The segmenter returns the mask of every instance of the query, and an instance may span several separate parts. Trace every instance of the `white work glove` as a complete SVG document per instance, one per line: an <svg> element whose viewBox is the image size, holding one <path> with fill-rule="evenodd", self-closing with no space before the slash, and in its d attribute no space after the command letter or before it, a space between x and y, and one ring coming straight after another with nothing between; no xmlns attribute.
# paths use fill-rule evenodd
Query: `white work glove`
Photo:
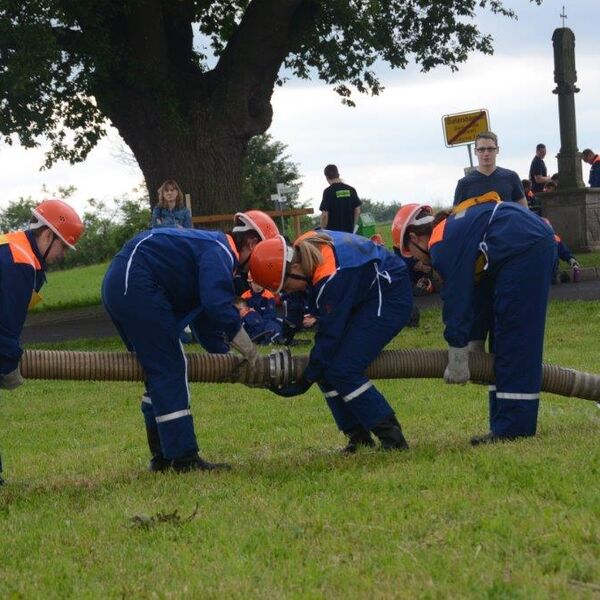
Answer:
<svg viewBox="0 0 600 600"><path fill-rule="evenodd" d="M468 342L468 351L477 353L477 352L481 353L485 353L485 340L472 340Z"/></svg>
<svg viewBox="0 0 600 600"><path fill-rule="evenodd" d="M254 369L258 356L258 350L256 345L252 342L245 329L242 326L231 342L231 346L239 352L248 363L250 369Z"/></svg>
<svg viewBox="0 0 600 600"><path fill-rule="evenodd" d="M575 268L580 268L580 265L576 259L577 258L571 257L573 258L569 259L569 263L570 267Z"/></svg>
<svg viewBox="0 0 600 600"><path fill-rule="evenodd" d="M19 367L18 367L10 372L6 374L0 375L0 388L8 390L14 390L25 382L20 372Z"/></svg>
<svg viewBox="0 0 600 600"><path fill-rule="evenodd" d="M464 384L469 380L470 376L468 361L469 350L467 345L463 348L449 347L448 350L448 363L443 376L445 382L451 384Z"/></svg>

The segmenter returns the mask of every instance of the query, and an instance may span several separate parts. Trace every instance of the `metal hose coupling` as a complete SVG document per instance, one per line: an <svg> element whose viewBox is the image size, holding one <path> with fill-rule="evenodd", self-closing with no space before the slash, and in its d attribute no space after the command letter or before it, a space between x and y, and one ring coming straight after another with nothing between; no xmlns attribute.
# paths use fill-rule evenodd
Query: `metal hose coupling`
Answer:
<svg viewBox="0 0 600 600"><path fill-rule="evenodd" d="M283 386L300 379L308 361L308 355L293 356L287 347L259 357L254 368L250 369L245 361L233 354L186 354L189 382L221 383L235 382L257 387ZM27 379L98 380L119 381L143 381L144 373L134 354L119 352L89 352L26 350L21 361L21 373ZM448 352L444 350L407 349L383 351L366 370L365 375L372 379L442 378L448 359ZM542 391L569 397L577 397L598 402L600 398L600 376L544 363L542 374ZM473 351L468 356L472 382L494 383L494 355Z"/></svg>

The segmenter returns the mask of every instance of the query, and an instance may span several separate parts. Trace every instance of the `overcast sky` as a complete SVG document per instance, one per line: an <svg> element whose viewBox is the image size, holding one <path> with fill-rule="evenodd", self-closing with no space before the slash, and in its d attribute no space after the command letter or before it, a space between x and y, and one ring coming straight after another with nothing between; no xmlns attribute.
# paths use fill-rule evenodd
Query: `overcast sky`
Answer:
<svg viewBox="0 0 600 600"><path fill-rule="evenodd" d="M275 115L269 134L288 145L288 154L299 166L302 175L301 200L309 200L317 209L325 183L322 171L326 163L336 163L344 180L356 187L361 197L384 202L451 204L455 183L469 163L466 147L445 148L441 120L445 114L485 108L489 111L491 128L499 135L499 165L516 170L525 179L537 142L544 142L549 150L546 159L549 172L557 171L555 156L560 149L557 98L554 94L552 32L562 24L559 15L564 4L568 17L565 23L576 35L576 62L579 92L576 99L579 150L589 147L600 153L600 63L598 33L600 22L600 0L544 0L541 7L524 0L505 0L505 5L515 9L520 18L516 21L486 12L477 21L482 31L493 34L495 53L491 56L474 55L456 74L442 68L424 75L412 66L403 72L381 68L379 75L386 89L379 97L356 96L357 108L344 107L330 87L321 83L293 80L275 91L273 102ZM79 188L73 203L81 209L87 198L109 199L131 191L142 179L139 169L126 166L115 157L120 143L115 130L77 167L62 163L47 171L39 171L44 152L0 145L0 160L4 191L0 206L23 195L43 199L41 188L44 183L52 190L59 185L73 185ZM584 178L587 183L588 165L583 167Z"/></svg>

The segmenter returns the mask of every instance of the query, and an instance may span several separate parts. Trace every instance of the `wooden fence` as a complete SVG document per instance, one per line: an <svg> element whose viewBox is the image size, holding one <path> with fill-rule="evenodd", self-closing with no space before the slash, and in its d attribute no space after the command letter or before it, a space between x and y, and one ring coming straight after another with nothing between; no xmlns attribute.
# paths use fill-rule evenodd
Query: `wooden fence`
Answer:
<svg viewBox="0 0 600 600"><path fill-rule="evenodd" d="M293 225L296 238L301 234L301 228L300 219L302 216L315 214L313 208L304 208L302 209L276 210L272 211L262 211L275 219L278 217L289 217L293 219ZM192 216L192 223L194 227L201 227L204 225L213 225L217 223L227 224L227 228L233 227L234 214L222 214L218 215Z"/></svg>

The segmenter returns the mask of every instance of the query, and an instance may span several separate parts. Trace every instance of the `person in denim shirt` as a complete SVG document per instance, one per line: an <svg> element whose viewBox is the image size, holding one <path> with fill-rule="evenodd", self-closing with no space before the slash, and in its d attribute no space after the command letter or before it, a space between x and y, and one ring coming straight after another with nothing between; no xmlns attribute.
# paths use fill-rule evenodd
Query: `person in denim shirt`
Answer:
<svg viewBox="0 0 600 600"><path fill-rule="evenodd" d="M158 203L154 208L152 214L152 228L166 227L187 228L192 228L191 214L189 209L185 206L184 197L180 187L174 180L170 179L163 182L158 191Z"/></svg>

